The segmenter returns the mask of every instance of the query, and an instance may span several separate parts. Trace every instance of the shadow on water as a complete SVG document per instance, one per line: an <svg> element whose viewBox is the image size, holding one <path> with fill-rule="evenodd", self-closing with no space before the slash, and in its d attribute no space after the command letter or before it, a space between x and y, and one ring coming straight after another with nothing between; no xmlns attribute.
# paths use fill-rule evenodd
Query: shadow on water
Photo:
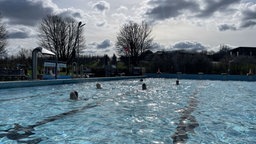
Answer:
<svg viewBox="0 0 256 144"><path fill-rule="evenodd" d="M48 123L53 121L58 120L66 116L74 114L83 110L84 110L88 109L93 108L99 105L99 103L95 103L93 104L89 104L79 109L77 109L66 112L53 116L47 117L47 118L32 125L27 125L29 126L24 127L16 123L15 122L14 127L6 130L1 130L0 133L0 138L6 137L11 140L15 140L19 143L35 144L40 142L44 139L40 138L38 138L30 140L23 140L21 139L27 138L36 133L33 133L35 127Z"/></svg>
<svg viewBox="0 0 256 144"><path fill-rule="evenodd" d="M36 96L31 96L21 97L13 98L5 99L1 99L0 102L9 101L17 100L24 99L28 99L29 98L40 97L44 95L34 95Z"/></svg>
<svg viewBox="0 0 256 144"><path fill-rule="evenodd" d="M195 128L199 126L199 124L194 116L190 114L196 109L196 108L198 104L198 100L195 97L195 96L197 93L196 91L190 98L188 103L190 104L183 109L182 109L180 118L177 128L176 126L176 131L172 136L173 142L174 144L178 144L185 143L187 141L188 137L188 132L192 132L194 129Z"/></svg>
<svg viewBox="0 0 256 144"><path fill-rule="evenodd" d="M19 97L4 99L0 99L0 102L11 101L23 99L28 99L36 97L41 97L49 95L50 94L36 94L38 95L27 96ZM49 93L52 94L58 94L56 93Z"/></svg>

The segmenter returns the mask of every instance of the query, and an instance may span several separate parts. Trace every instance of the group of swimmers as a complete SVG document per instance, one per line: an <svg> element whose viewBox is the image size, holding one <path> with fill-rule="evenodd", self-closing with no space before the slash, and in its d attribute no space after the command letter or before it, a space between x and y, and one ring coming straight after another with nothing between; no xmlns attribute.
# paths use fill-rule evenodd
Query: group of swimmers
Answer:
<svg viewBox="0 0 256 144"><path fill-rule="evenodd" d="M70 99L73 100L78 100L79 99L78 96L78 92L74 90L75 91L70 92ZM101 84L99 83L97 83L96 86L97 89L102 89ZM86 98L86 100L87 100L87 99Z"/></svg>
<svg viewBox="0 0 256 144"><path fill-rule="evenodd" d="M143 83L142 86L142 90L146 90L147 88L145 83ZM179 85L179 80L177 78L176 83L176 85ZM142 82L143 80L144 79L139 80Z"/></svg>
<svg viewBox="0 0 256 144"><path fill-rule="evenodd" d="M73 100L78 100L78 92L77 91L73 91L71 92L70 93L70 99ZM98 89L102 89L102 87L100 83L96 83L96 88ZM146 90L147 88L146 84L144 82L142 85L142 90ZM179 80L177 78L176 82L176 85L179 85ZM143 79L140 79L140 82L143 82Z"/></svg>

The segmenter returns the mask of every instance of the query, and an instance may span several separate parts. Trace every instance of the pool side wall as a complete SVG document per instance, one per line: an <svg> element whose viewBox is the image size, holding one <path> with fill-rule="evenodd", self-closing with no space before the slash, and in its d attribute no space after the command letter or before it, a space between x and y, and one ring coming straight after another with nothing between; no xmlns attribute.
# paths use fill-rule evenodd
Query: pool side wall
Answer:
<svg viewBox="0 0 256 144"><path fill-rule="evenodd" d="M256 81L256 75L249 75L251 76L243 75L217 75L201 74L147 74L147 77L154 78L166 78L181 79L185 79L202 80L215 80L232 81Z"/></svg>
<svg viewBox="0 0 256 144"><path fill-rule="evenodd" d="M120 80L131 79L135 79L146 78L146 76L129 76L125 77L126 76L122 77L110 77L92 78L85 78L69 79L45 80L39 80L21 81L6 81L0 82L0 89L13 88L25 87L42 86L51 85L66 84L77 83L90 82L103 81Z"/></svg>
<svg viewBox="0 0 256 144"><path fill-rule="evenodd" d="M77 83L90 82L103 81L120 80L131 79L150 78L165 78L180 79L184 79L203 80L215 80L234 81L256 81L256 75L247 76L245 75L218 75L198 74L156 74L150 73L143 76L134 76L114 77L110 77L90 78L83 78L71 79L43 80L20 81L11 81L5 82L7 81L0 82L0 89L12 88L25 87L40 86L51 85L66 84Z"/></svg>

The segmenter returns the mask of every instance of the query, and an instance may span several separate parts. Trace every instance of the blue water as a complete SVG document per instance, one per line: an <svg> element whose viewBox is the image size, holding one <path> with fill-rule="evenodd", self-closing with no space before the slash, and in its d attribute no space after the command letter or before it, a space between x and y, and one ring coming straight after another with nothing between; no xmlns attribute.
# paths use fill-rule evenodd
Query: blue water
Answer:
<svg viewBox="0 0 256 144"><path fill-rule="evenodd" d="M199 144L234 144L252 144L256 143L256 102L255 95L256 91L254 82L214 81L180 80L180 85L177 86L174 79L156 79L145 79L142 83L137 80L126 80L101 82L103 89L95 89L96 82L92 82L75 84L50 86L24 88L4 89L0 90L0 143L5 143L9 144L26 142L27 143L53 144L60 143L81 143L85 144L120 143L135 144L139 143L166 144L178 143ZM76 101L69 100L69 93L73 90L78 90L80 100ZM141 86L144 81L147 85L147 90L141 90Z"/></svg>

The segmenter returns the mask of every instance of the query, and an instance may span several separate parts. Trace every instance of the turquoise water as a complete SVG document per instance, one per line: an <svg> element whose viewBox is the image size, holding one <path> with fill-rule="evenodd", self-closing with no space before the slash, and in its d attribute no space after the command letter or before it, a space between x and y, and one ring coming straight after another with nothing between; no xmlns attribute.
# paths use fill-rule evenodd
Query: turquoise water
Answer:
<svg viewBox="0 0 256 144"><path fill-rule="evenodd" d="M252 144L256 143L256 102L255 95L256 91L254 82L212 81L180 80L180 85L177 86L174 79L156 79L146 79L142 82L138 80L126 80L101 82L103 89L95 89L96 82L62 85L24 88L4 89L0 90L0 143L38 143L42 144L71 143L99 144L106 143L122 143L133 144L142 143L163 144L182 143L195 144L199 143L206 144L226 144L241 143ZM80 100L76 101L69 100L69 93L73 90L78 91ZM142 83L147 84L147 90L141 90Z"/></svg>

